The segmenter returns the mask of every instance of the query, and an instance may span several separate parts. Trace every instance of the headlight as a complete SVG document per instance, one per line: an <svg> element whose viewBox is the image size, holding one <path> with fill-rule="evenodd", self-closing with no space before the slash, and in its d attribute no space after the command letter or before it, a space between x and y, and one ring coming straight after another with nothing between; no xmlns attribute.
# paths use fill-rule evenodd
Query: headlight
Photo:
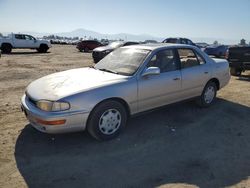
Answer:
<svg viewBox="0 0 250 188"><path fill-rule="evenodd" d="M55 102L43 100L41 100L36 103L36 104L39 109L46 111L59 111L68 110L70 108L70 104L66 102Z"/></svg>

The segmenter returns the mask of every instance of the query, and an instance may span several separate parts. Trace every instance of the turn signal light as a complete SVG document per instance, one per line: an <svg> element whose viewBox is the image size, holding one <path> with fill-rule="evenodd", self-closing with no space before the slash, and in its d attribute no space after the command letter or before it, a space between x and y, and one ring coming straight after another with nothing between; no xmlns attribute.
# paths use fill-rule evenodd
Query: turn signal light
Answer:
<svg viewBox="0 0 250 188"><path fill-rule="evenodd" d="M47 121L40 119L35 119L38 121L36 122L44 125L60 125L65 124L66 120L61 120Z"/></svg>

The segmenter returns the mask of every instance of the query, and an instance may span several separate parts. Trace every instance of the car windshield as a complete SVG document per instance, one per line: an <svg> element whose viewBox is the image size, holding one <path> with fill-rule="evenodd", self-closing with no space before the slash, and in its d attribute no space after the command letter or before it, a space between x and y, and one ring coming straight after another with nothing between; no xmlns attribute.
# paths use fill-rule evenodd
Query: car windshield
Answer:
<svg viewBox="0 0 250 188"><path fill-rule="evenodd" d="M140 49L128 48L118 48L118 49L112 52L95 65L94 69L95 68L103 71L110 72L123 75L127 75L129 76L134 74L150 52L149 50Z"/></svg>
<svg viewBox="0 0 250 188"><path fill-rule="evenodd" d="M116 41L118 42L113 42L108 45L109 46L112 48L117 48L122 46L123 42Z"/></svg>

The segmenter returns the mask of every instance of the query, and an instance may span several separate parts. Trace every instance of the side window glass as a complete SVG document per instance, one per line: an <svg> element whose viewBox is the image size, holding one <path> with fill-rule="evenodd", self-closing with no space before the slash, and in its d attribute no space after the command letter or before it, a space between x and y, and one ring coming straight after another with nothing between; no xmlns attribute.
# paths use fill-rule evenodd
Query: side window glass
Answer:
<svg viewBox="0 0 250 188"><path fill-rule="evenodd" d="M185 39L181 39L181 44L187 44L187 41Z"/></svg>
<svg viewBox="0 0 250 188"><path fill-rule="evenodd" d="M178 53L180 58L181 66L183 68L187 68L196 66L200 64L194 52L190 49L178 49Z"/></svg>
<svg viewBox="0 0 250 188"><path fill-rule="evenodd" d="M201 57L197 52L196 55L199 61L200 66L201 65L206 63L203 57Z"/></svg>
<svg viewBox="0 0 250 188"><path fill-rule="evenodd" d="M15 37L17 39L23 39L22 35L18 34L16 34Z"/></svg>
<svg viewBox="0 0 250 188"><path fill-rule="evenodd" d="M23 36L25 37L25 40L31 40L31 37L27 35Z"/></svg>
<svg viewBox="0 0 250 188"><path fill-rule="evenodd" d="M148 67L159 67L161 72L162 73L177 70L178 68L177 66L175 57L174 52L173 50L164 50L157 52L151 59L147 66Z"/></svg>
<svg viewBox="0 0 250 188"><path fill-rule="evenodd" d="M189 40L187 40L187 44L192 45L193 43Z"/></svg>

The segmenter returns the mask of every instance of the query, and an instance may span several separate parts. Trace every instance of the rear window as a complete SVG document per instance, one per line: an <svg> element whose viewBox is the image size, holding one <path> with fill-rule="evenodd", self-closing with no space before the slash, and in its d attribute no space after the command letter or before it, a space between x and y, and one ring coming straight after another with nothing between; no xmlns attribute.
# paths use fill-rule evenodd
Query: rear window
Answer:
<svg viewBox="0 0 250 188"><path fill-rule="evenodd" d="M23 35L17 34L15 36L16 39L25 39Z"/></svg>
<svg viewBox="0 0 250 188"><path fill-rule="evenodd" d="M178 39L174 38L169 38L171 39L167 39L162 42L166 43L178 43Z"/></svg>

